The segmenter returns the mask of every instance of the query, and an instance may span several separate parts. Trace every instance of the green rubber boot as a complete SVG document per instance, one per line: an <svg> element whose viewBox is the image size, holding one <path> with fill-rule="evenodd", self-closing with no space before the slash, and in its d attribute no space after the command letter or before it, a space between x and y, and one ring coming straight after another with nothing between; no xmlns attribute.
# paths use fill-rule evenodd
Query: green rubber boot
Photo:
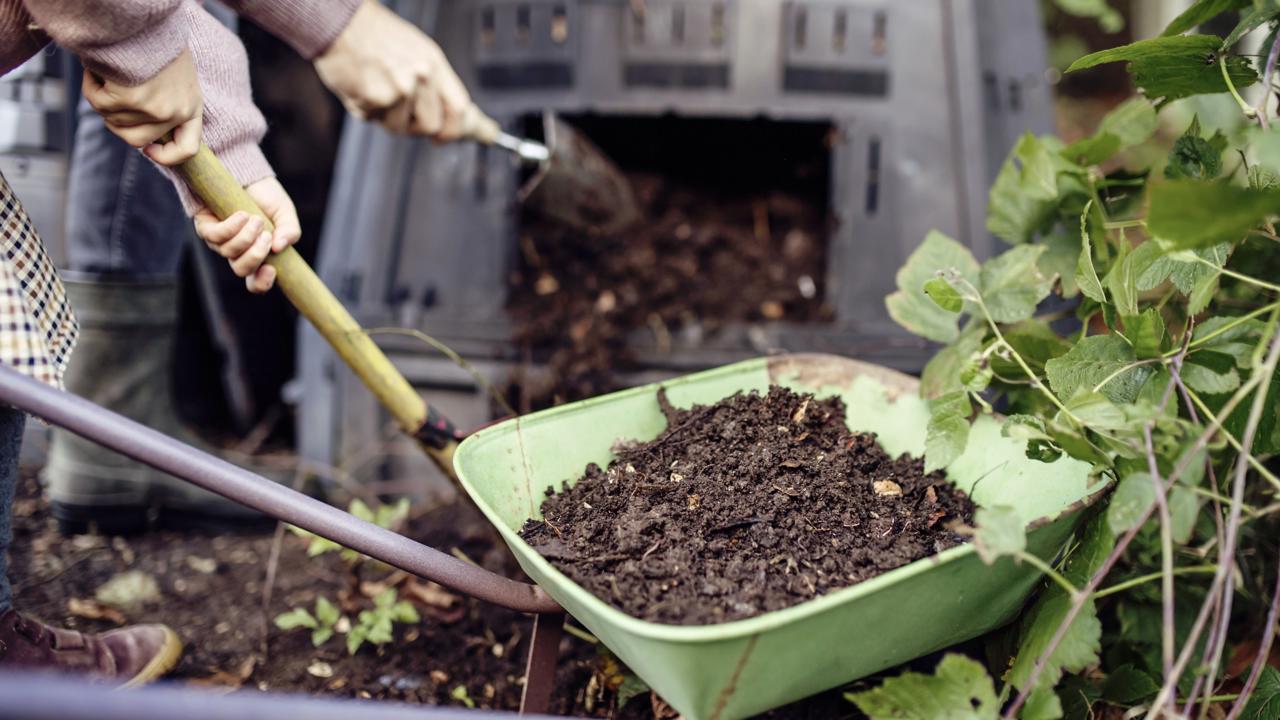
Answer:
<svg viewBox="0 0 1280 720"><path fill-rule="evenodd" d="M117 282L64 280L68 296L80 325L80 336L64 378L67 390L206 452L218 452L186 430L174 412L171 368L177 316L178 296L176 282ZM55 427L43 478L53 514L65 534L85 532L91 525L108 535L141 531L158 521L178 527L223 530L256 528L270 521L266 516L123 456Z"/></svg>

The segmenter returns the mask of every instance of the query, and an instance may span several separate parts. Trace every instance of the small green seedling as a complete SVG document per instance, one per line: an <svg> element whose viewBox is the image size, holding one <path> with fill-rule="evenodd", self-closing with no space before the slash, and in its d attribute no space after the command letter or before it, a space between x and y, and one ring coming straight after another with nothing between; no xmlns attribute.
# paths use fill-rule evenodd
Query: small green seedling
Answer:
<svg viewBox="0 0 1280 720"><path fill-rule="evenodd" d="M366 503L358 499L353 500L348 507L348 512L358 518L387 529L395 529L409 516L410 502L407 498L402 498L395 503L388 505L380 505L375 509L370 508ZM309 540L307 553L310 558L334 551L339 551L342 558L348 562L355 563L363 557L356 551L342 546L332 541L295 526L289 525L288 529L296 535Z"/></svg>
<svg viewBox="0 0 1280 720"><path fill-rule="evenodd" d="M364 642L380 645L393 641L393 623L411 624L420 622L420 616L415 607L408 601L399 600L397 590L391 586L374 597L374 609L360 611L356 622L347 634L346 641L348 652L353 656Z"/></svg>
<svg viewBox="0 0 1280 720"><path fill-rule="evenodd" d="M321 596L316 599L314 615L303 607L295 608L276 617L274 623L281 630L290 630L298 628L306 628L312 630L311 639L314 647L318 647L328 641L335 633L335 629L342 619L339 609L325 597Z"/></svg>
<svg viewBox="0 0 1280 720"><path fill-rule="evenodd" d="M469 709L473 709L477 706L472 698L470 698L468 691L465 685L458 685L451 691L450 696L455 700L462 703Z"/></svg>

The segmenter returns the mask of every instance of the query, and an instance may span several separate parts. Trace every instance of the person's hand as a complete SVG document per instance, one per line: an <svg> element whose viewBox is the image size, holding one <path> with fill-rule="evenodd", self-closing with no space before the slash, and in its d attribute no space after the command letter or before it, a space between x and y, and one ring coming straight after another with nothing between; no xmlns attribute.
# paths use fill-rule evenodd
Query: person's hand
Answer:
<svg viewBox="0 0 1280 720"><path fill-rule="evenodd" d="M457 140L463 132L463 118L471 103L469 94L437 44L417 28L374 0L365 0L329 48L315 60L314 65L321 79L343 102L350 112L360 118L375 121L394 132L429 136L439 141Z"/></svg>
<svg viewBox="0 0 1280 720"><path fill-rule="evenodd" d="M206 208L199 209L193 217L197 234L210 249L227 259L236 275L245 278L247 290L254 293L265 293L273 286L276 276L275 268L265 262L270 253L279 253L294 243L300 238L300 224L295 206L281 184L273 177L253 183L245 189L270 219L274 229L269 234L261 217L240 211L221 221Z"/></svg>
<svg viewBox="0 0 1280 720"><path fill-rule="evenodd" d="M85 70L82 83L82 93L91 106L103 116L107 128L133 147L140 148L155 162L168 166L178 165L196 154L201 140L203 97L190 52L185 49L175 59L152 78L136 86L118 84ZM171 131L173 136L165 138Z"/></svg>

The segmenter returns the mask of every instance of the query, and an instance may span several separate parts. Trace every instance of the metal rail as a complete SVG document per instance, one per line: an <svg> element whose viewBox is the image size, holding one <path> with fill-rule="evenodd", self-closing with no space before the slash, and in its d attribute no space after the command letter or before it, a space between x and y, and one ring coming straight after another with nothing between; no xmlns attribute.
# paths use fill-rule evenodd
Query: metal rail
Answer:
<svg viewBox="0 0 1280 720"><path fill-rule="evenodd" d="M563 613L559 605L539 587L497 575L351 515L339 509L188 446L161 433L83 399L31 379L10 368L0 366L0 402L7 403L101 445L239 503L309 531L398 568L468 595L519 611L533 613Z"/></svg>
<svg viewBox="0 0 1280 720"><path fill-rule="evenodd" d="M191 720L349 720L356 718L371 720L504 720L515 717L514 713L454 708L441 708L390 701L371 702L364 700L316 698L302 695L243 692L224 694L163 684L122 692L81 680L26 673L1 673L0 678L0 715L9 720L171 720L176 717Z"/></svg>

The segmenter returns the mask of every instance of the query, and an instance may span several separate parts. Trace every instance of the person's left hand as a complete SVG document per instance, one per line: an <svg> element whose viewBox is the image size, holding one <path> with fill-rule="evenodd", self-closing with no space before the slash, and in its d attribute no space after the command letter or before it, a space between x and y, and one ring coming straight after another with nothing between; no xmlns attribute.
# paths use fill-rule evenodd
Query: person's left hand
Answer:
<svg viewBox="0 0 1280 720"><path fill-rule="evenodd" d="M82 94L91 106L101 114L108 129L157 163L168 166L178 165L194 156L199 148L202 130L203 97L190 51L185 48L176 58L151 78L137 85L129 86L109 81L85 69L82 82Z"/></svg>
<svg viewBox="0 0 1280 720"><path fill-rule="evenodd" d="M273 286L276 276L276 269L265 262L271 253L279 253L297 241L300 236L300 222L293 202L281 184L273 177L247 185L246 190L270 220L275 229L268 233L261 217L240 211L221 221L206 208L200 208L193 217L197 234L213 251L226 258L237 276L245 278L247 290L254 293L265 293Z"/></svg>
<svg viewBox="0 0 1280 720"><path fill-rule="evenodd" d="M321 79L356 117L375 121L393 132L428 136L440 141L455 140L462 136L464 116L471 104L470 96L438 45L420 30L374 0L365 0L329 48L315 60L314 65Z"/></svg>

